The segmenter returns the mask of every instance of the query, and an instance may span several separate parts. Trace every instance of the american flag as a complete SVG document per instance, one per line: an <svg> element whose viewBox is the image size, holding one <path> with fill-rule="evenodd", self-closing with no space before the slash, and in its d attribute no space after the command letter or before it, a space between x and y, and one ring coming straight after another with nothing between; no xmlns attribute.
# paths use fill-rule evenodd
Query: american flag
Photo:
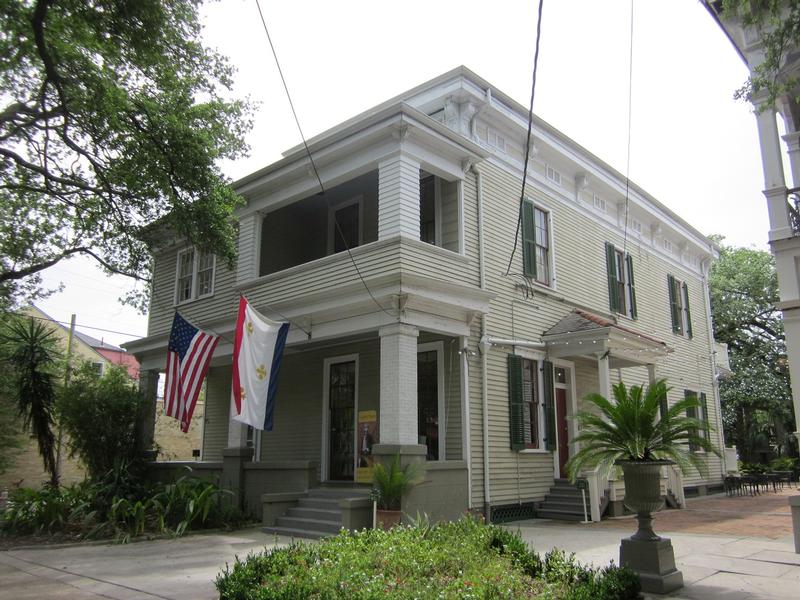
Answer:
<svg viewBox="0 0 800 600"><path fill-rule="evenodd" d="M167 359L164 402L165 406L165 415L179 419L183 433L188 431L195 405L212 356L220 337L199 330L193 326L176 311L169 341Z"/></svg>

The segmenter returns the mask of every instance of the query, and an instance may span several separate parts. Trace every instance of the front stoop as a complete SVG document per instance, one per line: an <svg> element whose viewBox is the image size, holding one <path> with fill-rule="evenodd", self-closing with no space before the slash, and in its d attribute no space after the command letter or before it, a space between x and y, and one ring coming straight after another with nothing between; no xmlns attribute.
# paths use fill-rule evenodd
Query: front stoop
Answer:
<svg viewBox="0 0 800 600"><path fill-rule="evenodd" d="M537 518L571 521L584 521L583 502L581 492L576 485L571 483L566 479L556 479L546 496L544 501L538 506L536 513ZM587 493L587 513L589 513L589 499Z"/></svg>
<svg viewBox="0 0 800 600"><path fill-rule="evenodd" d="M305 497L298 498L296 506L289 507L282 516L277 517L275 525L262 528L265 533L272 533L283 536L313 539L318 539L337 535L344 526L343 509L341 504L351 504L355 501L362 502L369 499L369 488L353 488L323 487L310 489Z"/></svg>

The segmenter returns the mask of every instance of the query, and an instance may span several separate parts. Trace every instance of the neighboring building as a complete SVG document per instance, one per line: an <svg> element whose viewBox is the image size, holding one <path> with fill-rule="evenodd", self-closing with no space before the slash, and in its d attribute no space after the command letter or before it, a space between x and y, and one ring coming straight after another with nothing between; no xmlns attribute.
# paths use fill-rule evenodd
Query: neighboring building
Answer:
<svg viewBox="0 0 800 600"><path fill-rule="evenodd" d="M72 363L75 367L82 362L90 362L100 375L111 364L124 366L132 379L137 379L139 375L139 364L135 357L121 348L80 332L76 330L73 338L72 355ZM49 479L43 468L36 441L26 435L24 445L16 455L12 468L0 475L0 491L18 485L25 487L37 487ZM188 435L181 433L175 419L164 419L158 424L156 442L160 449L163 457L171 459L192 459L192 449L199 447L201 428L193 426ZM56 321L34 305L21 309L20 313L50 324L62 352L66 353L70 327ZM82 481L87 474L78 460L69 459L66 450L62 456L62 483L67 484ZM201 401L195 413L201 424L204 406Z"/></svg>
<svg viewBox="0 0 800 600"><path fill-rule="evenodd" d="M766 199L770 225L768 239L775 261L778 279L780 298L777 308L782 310L796 427L795 444L800 438L800 269L800 157L800 87L797 76L800 71L800 53L796 47L785 48L777 81L793 81L797 87L777 100L777 106L767 105L766 92L752 99L759 137L765 185L763 192ZM702 0L708 11L727 36L751 72L765 60L765 49L762 43L764 31L756 26L745 27L739 20L723 17L722 1ZM777 121L778 116L782 119L786 133L782 138L788 148L784 157ZM791 187L788 187L784 169L785 157L791 173ZM788 12L788 3L784 3L785 8Z"/></svg>
<svg viewBox="0 0 800 600"><path fill-rule="evenodd" d="M705 400L699 415L714 427L714 444L723 446L707 280L717 250L707 237L633 183L626 203L626 178L538 117L533 121L533 147L518 245L505 275L515 245L528 110L467 69L461 66L307 141L326 191L321 195L303 145L289 150L281 159L234 184L248 202L239 212L239 257L235 271L178 240L154 249L154 297L149 316L148 337L125 345L141 361L143 386L155 397L155 375L164 363L173 311L223 336L209 371L203 439L203 464L244 496L246 506L270 524L311 486L360 480L371 455L384 460L398 452L406 460L427 460L427 478L404 502L405 513L425 512L432 518L452 518L466 510L483 511L496 520L529 512L565 474L563 465L574 450L575 414L590 391L609 395L614 381L638 384L665 377L671 386L670 403L691 393ZM256 461L246 463L249 430L230 420L231 341L240 293L267 317L292 322L280 377L273 431L252 435ZM708 476L665 473L665 486L675 498L722 484L723 461L710 455ZM591 512L596 520L608 500L618 505L623 491L607 473L588 472ZM361 504L340 502L346 525L359 523ZM290 516L277 523L302 529L302 519ZM558 515L559 508L547 503L536 510Z"/></svg>

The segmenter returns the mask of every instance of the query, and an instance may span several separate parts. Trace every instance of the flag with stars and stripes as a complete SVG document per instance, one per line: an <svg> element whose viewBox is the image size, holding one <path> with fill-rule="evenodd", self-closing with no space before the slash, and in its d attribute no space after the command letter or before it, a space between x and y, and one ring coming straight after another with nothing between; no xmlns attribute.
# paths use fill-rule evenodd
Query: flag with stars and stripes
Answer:
<svg viewBox="0 0 800 600"><path fill-rule="evenodd" d="M218 336L207 333L193 326L176 311L169 340L166 371L164 400L165 414L179 420L184 433L188 431L194 409L214 351L219 340Z"/></svg>
<svg viewBox="0 0 800 600"><path fill-rule="evenodd" d="M261 315L251 307L245 298L241 296L236 327L234 345L231 410L232 418L260 430L272 431L275 398L278 377L284 348L289 328L289 323L275 322Z"/></svg>

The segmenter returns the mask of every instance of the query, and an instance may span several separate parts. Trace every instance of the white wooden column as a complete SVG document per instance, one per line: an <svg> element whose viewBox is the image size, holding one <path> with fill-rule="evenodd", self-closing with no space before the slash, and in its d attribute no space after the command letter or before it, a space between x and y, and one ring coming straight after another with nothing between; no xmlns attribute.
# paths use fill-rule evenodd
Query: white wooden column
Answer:
<svg viewBox="0 0 800 600"><path fill-rule="evenodd" d="M378 240L398 235L402 235L415 239L419 239L420 233L420 163L401 150L395 155L379 164L378 215Z"/></svg>
<svg viewBox="0 0 800 600"><path fill-rule="evenodd" d="M239 223L237 270L236 275L237 285L259 277L259 268L261 248L261 231L263 219L260 213L251 213L240 218Z"/></svg>
<svg viewBox="0 0 800 600"><path fill-rule="evenodd" d="M417 345L418 331L416 327L403 324L394 324L382 327L379 331L381 341L380 356L380 423L379 436L381 444L418 445L417 360Z"/></svg>
<svg viewBox="0 0 800 600"><path fill-rule="evenodd" d="M770 223L769 241L773 241L792 237L793 233L790 223L779 133L777 126L775 108L755 106L765 185L764 194L767 200Z"/></svg>
<svg viewBox="0 0 800 600"><path fill-rule="evenodd" d="M597 357L599 385L599 393L608 400L611 400L612 396L610 373L610 369L609 365L610 361L610 356L608 352L605 352Z"/></svg>
<svg viewBox="0 0 800 600"><path fill-rule="evenodd" d="M229 417L228 438L227 448L243 448L247 446L247 425L233 419ZM233 407L231 401L231 406L229 414L233 414Z"/></svg>
<svg viewBox="0 0 800 600"><path fill-rule="evenodd" d="M787 145L788 155L791 174L791 187L800 187L800 131L785 134L783 138Z"/></svg>
<svg viewBox="0 0 800 600"><path fill-rule="evenodd" d="M655 364L648 364L647 366L648 376L648 381L650 387L656 382L657 378L657 368Z"/></svg>

